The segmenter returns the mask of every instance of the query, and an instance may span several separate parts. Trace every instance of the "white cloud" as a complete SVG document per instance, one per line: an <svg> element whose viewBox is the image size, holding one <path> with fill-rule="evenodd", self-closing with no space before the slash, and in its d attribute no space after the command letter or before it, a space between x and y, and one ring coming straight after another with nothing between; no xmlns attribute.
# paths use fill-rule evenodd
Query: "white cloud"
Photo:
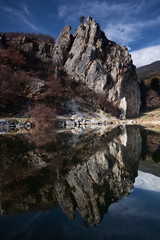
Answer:
<svg viewBox="0 0 160 240"><path fill-rule="evenodd" d="M107 37L108 38L111 40L113 40L120 44L124 44L127 45L132 42L136 41L140 39L142 35L142 31L145 29L153 27L160 25L160 17L154 18L156 19L144 20L129 20L129 18L127 22L127 15L125 18L121 20L116 24L112 22L107 24L104 30Z"/></svg>
<svg viewBox="0 0 160 240"><path fill-rule="evenodd" d="M30 15L30 13L27 5L26 4L22 4L22 7L24 11L27 15Z"/></svg>
<svg viewBox="0 0 160 240"><path fill-rule="evenodd" d="M160 60L160 45L155 45L157 46L153 46L138 50L134 51L131 51L130 54L132 55L132 59L135 66L136 64L136 67L138 67L149 64L158 60Z"/></svg>
<svg viewBox="0 0 160 240"><path fill-rule="evenodd" d="M141 171L138 171L138 176L135 181L134 188L137 188L145 190L160 192L160 177L155 176L149 173L145 173Z"/></svg>
<svg viewBox="0 0 160 240"><path fill-rule="evenodd" d="M110 23L112 24L108 24L104 30L105 33L108 39L112 40L120 44L124 44L127 45L135 40L135 38L139 38L140 36L140 24L139 26L135 23L131 23L125 24L121 23L115 24L117 25Z"/></svg>
<svg viewBox="0 0 160 240"><path fill-rule="evenodd" d="M140 3L138 0L125 2L126 3L116 3L105 1L100 1L82 1L80 5L76 2L72 6L68 5L61 5L59 8L59 18L63 18L66 23L72 24L78 18L83 15L87 17L91 16L97 20L101 25L101 27L104 31L107 37L108 38L118 43L119 44L123 44L128 45L133 42L140 40L143 35L143 31L154 26L160 26L160 17L153 16L155 18L145 18L147 19L141 17L142 13L146 11L159 0L155 1L151 0L146 0L148 1L142 0Z"/></svg>
<svg viewBox="0 0 160 240"><path fill-rule="evenodd" d="M79 5L77 1L71 6L66 4L59 6L59 18L64 20L68 24L72 25L75 21L75 19L79 20L79 17L83 15L87 17L91 16L97 20L100 24L105 33L107 38L116 42L119 44L123 44L129 46L134 64L138 67L148 64L160 59L160 46L154 46L135 51L132 52L130 48L131 44L137 41L146 41L142 38L144 37L144 32L150 29L160 26L160 16L156 16L155 14L153 18L142 18L144 12L150 12L150 7L153 7L160 0L142 0L141 2L137 1L129 1L125 3L119 3L104 1L100 1L89 1L88 2L82 1ZM154 45L157 43L149 43Z"/></svg>
<svg viewBox="0 0 160 240"><path fill-rule="evenodd" d="M5 6L1 6L2 11L8 16L7 17L12 19L12 21L17 21L17 20L21 22L22 23L26 24L28 26L32 29L36 31L38 31L38 29L34 23L33 24L33 19L31 17L29 18L30 13L29 12L27 5L23 5L21 9Z"/></svg>

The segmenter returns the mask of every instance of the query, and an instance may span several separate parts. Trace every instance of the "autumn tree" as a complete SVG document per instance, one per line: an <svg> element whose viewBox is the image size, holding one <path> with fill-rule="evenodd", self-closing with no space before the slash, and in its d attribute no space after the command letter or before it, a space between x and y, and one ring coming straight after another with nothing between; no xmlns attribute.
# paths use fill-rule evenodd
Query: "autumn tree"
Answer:
<svg viewBox="0 0 160 240"><path fill-rule="evenodd" d="M19 101L22 96L23 98L25 94L25 90L26 82L30 81L27 79L29 78L27 74L26 73L22 71L14 72L9 69L5 67L1 66L0 71L0 93L1 91L0 98L0 108L5 110L9 105L12 106L18 104L18 106L21 102Z"/></svg>
<svg viewBox="0 0 160 240"><path fill-rule="evenodd" d="M13 69L18 70L22 67L25 66L26 62L26 59L22 53L19 52L21 51L14 49L9 48L7 49L0 49L0 64L8 65L9 66Z"/></svg>
<svg viewBox="0 0 160 240"><path fill-rule="evenodd" d="M1 34L3 34L9 39L11 39L19 37L23 37L23 36L37 40L42 40L49 43L53 43L54 45L55 41L54 37L53 37L49 35L40 33L38 34L34 33L30 33L16 32L4 32Z"/></svg>

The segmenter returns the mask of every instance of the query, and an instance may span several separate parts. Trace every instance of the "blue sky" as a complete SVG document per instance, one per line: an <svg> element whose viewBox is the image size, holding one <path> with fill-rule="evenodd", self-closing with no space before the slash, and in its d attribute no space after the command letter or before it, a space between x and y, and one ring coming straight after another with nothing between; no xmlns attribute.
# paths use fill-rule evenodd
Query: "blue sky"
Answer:
<svg viewBox="0 0 160 240"><path fill-rule="evenodd" d="M42 33L51 35L56 38L65 25L71 25L73 34L79 25L79 17L83 15L86 17L91 16L98 21L101 28L109 39L114 41L121 45L122 44L126 45L131 53L134 63L137 67L143 65L147 64L160 59L160 0L75 0L0 0L0 31L17 31Z"/></svg>

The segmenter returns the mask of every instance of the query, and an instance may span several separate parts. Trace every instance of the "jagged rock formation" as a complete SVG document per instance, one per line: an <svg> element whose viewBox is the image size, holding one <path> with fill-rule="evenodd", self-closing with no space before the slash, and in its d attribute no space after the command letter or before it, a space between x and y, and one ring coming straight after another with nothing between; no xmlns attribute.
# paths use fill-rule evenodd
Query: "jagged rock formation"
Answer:
<svg viewBox="0 0 160 240"><path fill-rule="evenodd" d="M53 56L52 54L54 64L57 66L62 66L64 65L66 61L69 56L69 50L70 50L73 38L73 36L71 34L71 28L70 26L66 26L62 31L60 35L57 40L53 50Z"/></svg>
<svg viewBox="0 0 160 240"><path fill-rule="evenodd" d="M55 44L51 43L47 43L41 40L34 39L24 36L14 38L9 41L9 46L15 48L19 49L29 57L38 59L43 62L54 65L59 70L63 66L70 77L77 81L81 81L97 93L106 94L106 99L121 110L121 118L136 116L139 112L140 104L140 91L137 79L135 67L132 62L131 56L128 52L128 50L124 45L120 46L114 42L107 39L104 33L100 28L97 22L90 17L89 16L85 23L80 25L73 36L71 33L71 27L67 26L63 29Z"/></svg>
<svg viewBox="0 0 160 240"><path fill-rule="evenodd" d="M64 65L65 68L69 75L75 79L75 80L84 82L92 89L99 93L103 93L107 95L107 99L115 105L119 106L122 111L123 118L124 116L131 117L136 115L139 113L140 101L140 92L136 74L136 70L134 65L132 63L131 56L125 46L119 46L114 42L107 39L102 31L96 21L89 17L84 24L81 24L78 29L75 33L72 40L71 35L69 31L69 26L65 27L59 37L56 45L54 51L55 52L57 48L61 50L56 52L58 53L53 55L53 63L58 66L60 66L60 63L64 63L65 59L62 55L62 51L64 47L64 43L67 42L66 51L70 45L70 50L68 53L68 58ZM67 54L65 50L65 57Z"/></svg>
<svg viewBox="0 0 160 240"><path fill-rule="evenodd" d="M10 47L16 48L21 50L23 52L30 57L38 58L39 59L43 62L47 63L51 63L52 62L52 58L54 45L53 43L47 43L41 40L39 40L39 41L25 36L22 36L14 38L10 41Z"/></svg>

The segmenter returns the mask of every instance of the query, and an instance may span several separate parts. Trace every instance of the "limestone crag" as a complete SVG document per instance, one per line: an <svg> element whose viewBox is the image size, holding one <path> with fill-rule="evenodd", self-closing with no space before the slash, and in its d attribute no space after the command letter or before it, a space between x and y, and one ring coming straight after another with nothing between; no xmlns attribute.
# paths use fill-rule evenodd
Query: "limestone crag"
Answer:
<svg viewBox="0 0 160 240"><path fill-rule="evenodd" d="M71 41L71 37L69 30L69 26L65 27L58 39L56 48L64 49L60 46L66 42L66 35L68 38L66 49L71 49L68 53L68 58L64 65L65 69L71 77L78 81L81 81L85 83L92 89L96 92L106 94L108 100L119 107L122 111L122 117L131 117L136 115L139 113L140 103L140 92L136 74L136 70L134 64L133 66L131 56L128 52L128 50L124 45L120 46L114 42L107 39L104 33L100 28L96 21L89 16L85 23L80 25L78 29L73 36L73 41ZM62 56L62 52L57 50L57 55L53 55L53 62L58 66L66 60ZM66 51L65 54L66 57Z"/></svg>
<svg viewBox="0 0 160 240"><path fill-rule="evenodd" d="M19 49L32 59L36 58L43 62L56 66L57 73L64 67L69 76L75 80L83 82L91 89L98 93L105 94L106 99L121 110L121 118L136 116L139 112L140 104L140 91L136 73L136 69L132 62L131 56L128 52L128 50L124 45L120 46L114 42L107 39L103 31L102 32L97 22L90 17L88 17L85 23L80 25L72 37L70 26L66 26L62 31L55 44L22 36L11 39L9 42L10 47ZM0 42L0 48L5 47L5 40L1 35Z"/></svg>
<svg viewBox="0 0 160 240"><path fill-rule="evenodd" d="M71 28L70 26L66 26L62 31L58 39L57 40L53 50L53 62L56 66L60 66L64 65L66 61L69 56L69 50L70 50L73 38L73 36L71 34Z"/></svg>
<svg viewBox="0 0 160 240"><path fill-rule="evenodd" d="M28 56L37 58L41 60L41 61L46 63L50 63L52 62L52 58L54 45L53 43L47 43L41 40L37 41L31 38L24 36L18 36L20 37L13 38L10 42L10 46L21 50L23 52L27 54Z"/></svg>

